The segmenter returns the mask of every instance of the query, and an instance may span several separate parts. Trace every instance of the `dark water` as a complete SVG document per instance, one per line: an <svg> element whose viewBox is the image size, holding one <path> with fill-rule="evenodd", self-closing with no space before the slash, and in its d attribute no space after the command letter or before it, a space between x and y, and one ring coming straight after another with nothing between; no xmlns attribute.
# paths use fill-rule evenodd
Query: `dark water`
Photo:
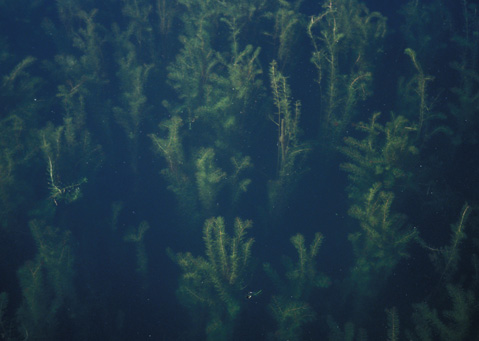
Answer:
<svg viewBox="0 0 479 341"><path fill-rule="evenodd" d="M289 2L192 0L0 1L0 339L12 340L479 340L477 291L479 276L478 248L479 28L478 6L471 1L366 1L346 0Z"/></svg>

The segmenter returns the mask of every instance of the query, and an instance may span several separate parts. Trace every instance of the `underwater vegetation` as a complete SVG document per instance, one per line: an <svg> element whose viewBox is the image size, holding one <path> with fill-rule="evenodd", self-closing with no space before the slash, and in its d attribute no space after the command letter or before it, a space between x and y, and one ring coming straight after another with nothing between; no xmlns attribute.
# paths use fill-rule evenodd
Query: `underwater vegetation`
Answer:
<svg viewBox="0 0 479 341"><path fill-rule="evenodd" d="M234 228L234 233L231 237L225 230L225 223L222 217L208 219L205 223L203 230L203 236L206 258L200 256L195 258L191 253L179 253L175 255L172 251L168 250L171 258L179 265L183 272L177 292L179 298L190 310L194 319L207 317L206 334L208 340L231 339L235 321L238 317L245 302L242 292L246 284L247 279L251 276L251 254L253 242L252 238L245 240L246 233L252 226L252 222L247 220L235 219Z"/></svg>
<svg viewBox="0 0 479 341"><path fill-rule="evenodd" d="M477 340L479 269L479 6L472 1L412 0L398 4L355 0L110 0L0 1L0 340L9 340L411 340Z"/></svg>

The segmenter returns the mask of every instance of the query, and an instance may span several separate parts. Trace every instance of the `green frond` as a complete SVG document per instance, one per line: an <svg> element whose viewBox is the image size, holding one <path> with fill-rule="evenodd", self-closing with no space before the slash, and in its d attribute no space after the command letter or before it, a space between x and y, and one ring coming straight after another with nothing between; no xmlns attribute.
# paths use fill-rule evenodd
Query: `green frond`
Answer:
<svg viewBox="0 0 479 341"><path fill-rule="evenodd" d="M465 227L468 217L472 210L471 206L465 203L461 210L460 214L459 219L456 224L451 225L451 232L452 232L450 245L446 247L442 250L443 254L444 264L442 271L441 278L445 276L449 275L453 272L456 271L459 260L460 260L459 247L462 241L466 238Z"/></svg>
<svg viewBox="0 0 479 341"><path fill-rule="evenodd" d="M135 229L130 230L124 237L124 240L128 242L132 242L139 243L143 242L144 234L148 231L150 227L147 221L142 221L139 226Z"/></svg>
<svg viewBox="0 0 479 341"><path fill-rule="evenodd" d="M171 250L167 249L168 254L180 267L183 273L177 293L182 303L188 307L192 308L196 306L207 308L209 322L219 318L225 323L229 323L237 317L242 308L241 292L244 288L244 284L250 275L250 270L251 247L253 243L253 238L245 240L246 232L252 225L252 221L236 218L234 225L234 233L230 236L226 231L225 223L222 217L214 217L205 221L203 232L203 239L205 243L206 259L202 257L194 257L189 253L180 253L174 254Z"/></svg>
<svg viewBox="0 0 479 341"><path fill-rule="evenodd" d="M465 290L458 285L448 284L446 287L450 303L450 309L445 309L441 312L439 312L425 303L414 305L415 311L413 315L413 320L416 326L415 331L417 335L422 337L427 340L464 340L474 338L476 334L475 321L471 318L472 312L477 310L477 300L472 290Z"/></svg>
<svg viewBox="0 0 479 341"><path fill-rule="evenodd" d="M323 240L323 236L321 233L317 232L316 231L314 238L314 239L310 246L310 250L309 255L310 259L314 259L317 255L319 251L319 249L321 245Z"/></svg>
<svg viewBox="0 0 479 341"><path fill-rule="evenodd" d="M399 341L400 328L398 315L397 310L394 306L393 308L389 309L386 310L388 323L388 336L387 340L390 341Z"/></svg>
<svg viewBox="0 0 479 341"><path fill-rule="evenodd" d="M251 249L254 241L251 237L250 239L243 243L243 255L242 264L243 268L246 268L249 264L251 257Z"/></svg>
<svg viewBox="0 0 479 341"><path fill-rule="evenodd" d="M215 151L211 148L201 148L198 152L195 164L196 166L196 174L195 172L198 194L199 198L204 208L208 210L212 209L214 205L217 196L224 184L224 180L227 174L215 165Z"/></svg>
<svg viewBox="0 0 479 341"><path fill-rule="evenodd" d="M2 87L6 88L13 87L13 83L19 78L24 77L28 74L24 71L26 69L36 61L36 58L35 58L31 56L26 56L21 62L17 64L9 74L3 77L2 83Z"/></svg>
<svg viewBox="0 0 479 341"><path fill-rule="evenodd" d="M215 247L213 233L213 227L215 223L215 218L211 218L206 221L204 225L203 232L203 238L205 245L206 251L206 255L209 261L213 266L216 270L217 266L216 259L214 248Z"/></svg>
<svg viewBox="0 0 479 341"><path fill-rule="evenodd" d="M284 297L273 296L272 301L269 306L271 313L277 324L277 331L278 339L283 340L301 340L301 328L305 323L313 321L316 317L316 314L310 306L305 302L295 300L287 299Z"/></svg>
<svg viewBox="0 0 479 341"><path fill-rule="evenodd" d="M230 269L230 264L227 253L227 250L230 246L230 240L229 236L225 232L225 228L224 221L222 217L218 217L213 222L213 229L215 233L215 239L216 253L218 260L218 264L221 264L221 272L223 276L228 276Z"/></svg>
<svg viewBox="0 0 479 341"><path fill-rule="evenodd" d="M295 278L301 279L304 277L306 264L308 260L308 256L304 241L304 237L302 234L298 234L290 238L291 242L296 249L298 253L298 266L295 270L294 272L295 274Z"/></svg>

